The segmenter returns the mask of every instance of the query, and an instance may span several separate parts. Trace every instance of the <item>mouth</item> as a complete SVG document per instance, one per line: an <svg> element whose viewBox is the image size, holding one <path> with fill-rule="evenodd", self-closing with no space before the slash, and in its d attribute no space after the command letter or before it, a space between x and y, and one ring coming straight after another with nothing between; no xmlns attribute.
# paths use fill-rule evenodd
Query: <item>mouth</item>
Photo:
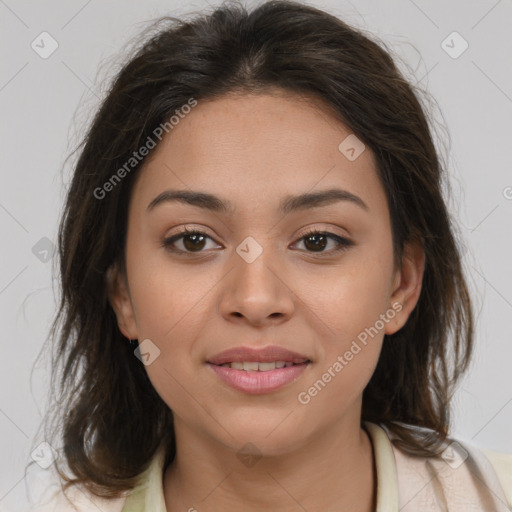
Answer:
<svg viewBox="0 0 512 512"><path fill-rule="evenodd" d="M209 363L215 366L248 372L266 372L284 368L288 368L294 366L300 366L310 364L311 360L305 360L301 362L296 362L280 360L281 361L271 361L267 362L257 361L246 361L240 362L236 361L219 364Z"/></svg>
<svg viewBox="0 0 512 512"><path fill-rule="evenodd" d="M311 359L305 356L277 346L268 346L263 348L241 347L230 349L215 356L206 361L207 365L219 378L221 383L233 389L247 394L258 395L274 392L296 381L308 370L312 363Z"/></svg>
<svg viewBox="0 0 512 512"><path fill-rule="evenodd" d="M274 345L261 347L240 346L228 349L209 358L206 362L218 366L230 365L230 367L237 370L254 371L269 371L282 368L312 362L311 358L306 355L297 353L280 346Z"/></svg>
<svg viewBox="0 0 512 512"><path fill-rule="evenodd" d="M244 393L252 395L258 395L271 393L281 389L298 380L308 370L312 362L308 360L301 363L296 363L280 361L263 363L251 361L245 362L226 363L219 365L208 363L208 367L219 377L221 383L231 388ZM233 365L238 366L244 366L240 369L233 368Z"/></svg>

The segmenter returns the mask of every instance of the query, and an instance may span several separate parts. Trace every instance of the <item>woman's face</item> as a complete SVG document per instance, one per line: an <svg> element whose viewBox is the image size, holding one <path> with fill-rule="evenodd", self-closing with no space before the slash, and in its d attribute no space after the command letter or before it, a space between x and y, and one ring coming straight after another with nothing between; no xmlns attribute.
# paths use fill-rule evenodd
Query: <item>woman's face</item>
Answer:
<svg viewBox="0 0 512 512"><path fill-rule="evenodd" d="M362 393L376 366L384 336L402 328L418 299L423 269L422 251L407 248L403 267L394 269L390 219L385 193L378 178L374 154L314 100L308 102L293 94L228 96L212 101L200 101L153 151L135 183L130 201L126 253L127 289L119 278L110 295L121 330L128 337L139 340L147 373L158 394L172 410L179 425L235 449L250 441L263 452L276 454L299 447L342 419L359 422ZM272 345L291 351L310 361L297 367L251 373L243 369L214 367L210 362L224 350L241 347L264 348ZM216 198L191 203L170 199L171 191L204 193ZM334 189L331 199L309 197ZM178 237L184 228L205 233ZM286 360L286 355L269 355L271 360ZM255 362L248 355L241 359Z"/></svg>

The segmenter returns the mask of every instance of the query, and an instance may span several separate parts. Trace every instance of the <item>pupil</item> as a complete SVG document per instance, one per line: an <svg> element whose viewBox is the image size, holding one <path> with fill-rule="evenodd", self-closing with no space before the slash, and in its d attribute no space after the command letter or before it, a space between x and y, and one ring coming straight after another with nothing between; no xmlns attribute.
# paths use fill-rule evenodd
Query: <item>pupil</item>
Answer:
<svg viewBox="0 0 512 512"><path fill-rule="evenodd" d="M198 234L191 234L193 235L188 235L184 237L183 242L187 250L201 249L203 246L195 243L199 241L199 244L203 243L204 246L204 237L205 236ZM192 239L194 240L190 246L188 242Z"/></svg>
<svg viewBox="0 0 512 512"><path fill-rule="evenodd" d="M312 247L318 249L318 248L322 249L325 248L326 244L326 236L321 234L315 234L317 235L312 235L307 237L305 240L305 244L307 248L311 248L308 245L308 241L315 239L316 241ZM321 238L322 240L319 244L318 242L318 238Z"/></svg>

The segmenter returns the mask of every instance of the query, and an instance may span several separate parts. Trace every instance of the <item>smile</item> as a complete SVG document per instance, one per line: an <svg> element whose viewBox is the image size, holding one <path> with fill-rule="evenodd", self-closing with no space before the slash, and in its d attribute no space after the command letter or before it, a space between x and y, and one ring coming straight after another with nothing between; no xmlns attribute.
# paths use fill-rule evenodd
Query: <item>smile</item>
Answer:
<svg viewBox="0 0 512 512"><path fill-rule="evenodd" d="M309 360L302 363L295 363L282 361L264 362L248 361L250 362L238 362L226 363L219 365L208 363L208 365L223 382L233 388L249 394L261 394L273 392L292 382L296 381L303 373L311 363Z"/></svg>
<svg viewBox="0 0 512 512"><path fill-rule="evenodd" d="M253 371L268 371L296 365L298 363L294 363L285 361L261 362L249 361L242 362L237 362L225 363L219 366L231 368L238 370Z"/></svg>

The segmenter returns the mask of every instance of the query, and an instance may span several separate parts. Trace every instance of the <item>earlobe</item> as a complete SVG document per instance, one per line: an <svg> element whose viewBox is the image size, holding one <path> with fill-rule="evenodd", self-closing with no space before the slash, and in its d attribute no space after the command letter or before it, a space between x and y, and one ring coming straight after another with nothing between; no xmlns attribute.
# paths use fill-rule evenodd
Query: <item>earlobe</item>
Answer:
<svg viewBox="0 0 512 512"><path fill-rule="evenodd" d="M386 325L385 334L393 334L398 331L404 326L417 303L421 292L425 263L425 255L423 246L417 241L405 243L401 267L395 272L391 298L390 296L390 308L394 304L400 304L402 308L394 307L397 312L393 319Z"/></svg>
<svg viewBox="0 0 512 512"><path fill-rule="evenodd" d="M134 312L129 293L125 277L116 265L109 267L106 273L106 278L108 298L116 316L119 329L126 338L131 339L138 339Z"/></svg>

